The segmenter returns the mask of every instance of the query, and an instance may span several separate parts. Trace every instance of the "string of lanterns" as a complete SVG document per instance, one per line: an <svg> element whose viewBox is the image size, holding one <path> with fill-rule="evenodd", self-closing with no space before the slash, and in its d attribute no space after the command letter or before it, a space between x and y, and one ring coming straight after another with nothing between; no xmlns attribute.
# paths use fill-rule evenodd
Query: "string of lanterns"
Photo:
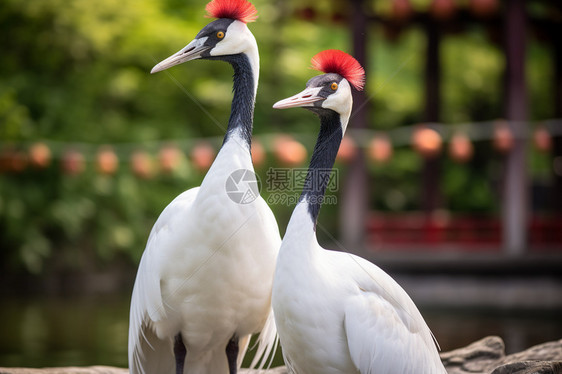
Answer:
<svg viewBox="0 0 562 374"><path fill-rule="evenodd" d="M387 40L394 42L398 40L401 33L407 29L411 23L420 23L435 22L441 24L442 30L447 33L454 34L462 33L466 28L466 23L482 23L491 42L500 45L502 39L499 20L502 15L502 2L498 0L427 0L423 1L409 0L391 0L387 1L372 2L374 12L368 17L382 26L382 31ZM293 12L293 18L299 19L306 22L328 22L335 25L344 26L349 24L351 15L349 11L349 7L345 7L343 2L335 2L329 7L309 1L303 1ZM554 27L549 22L559 23L559 21L546 18L530 19L531 34L539 41L554 41L556 34L549 31ZM545 2L544 7L549 14L549 3Z"/></svg>
<svg viewBox="0 0 562 374"><path fill-rule="evenodd" d="M216 155L220 139L196 139L183 146L178 146L178 142L168 142L150 146L152 152L137 145L81 145L43 141L39 141L28 145L0 144L0 173L18 173L28 169L40 170L50 167L56 159L60 159L60 168L65 174L73 176L82 174L86 170L88 162L92 163L98 173L105 175L115 175L123 163L127 162L132 173L141 179L150 179L159 173L172 174L186 157L197 171L204 172L210 167ZM347 163L352 161L357 153L363 151L369 160L377 164L384 164L393 157L395 147L410 146L423 158L435 158L443 153L444 143L448 143L447 152L451 159L459 163L465 163L472 159L474 152L474 141L491 140L491 145L496 152L504 155L510 152L518 139L529 139L537 150L545 153L550 152L553 146L553 136L562 136L562 120L550 120L537 124L530 134L514 134L506 120L492 121L465 125L451 126L439 124L421 124L382 131L350 129L342 141L337 157L338 162ZM252 158L256 168L264 165L269 153L278 164L287 167L294 167L302 165L306 162L308 154L306 147L295 136L287 134L256 135L252 142Z"/></svg>
<svg viewBox="0 0 562 374"><path fill-rule="evenodd" d="M384 19L390 22L404 23L414 17L417 12L426 12L432 17L440 21L452 20L459 12L468 12L475 17L482 19L487 19L499 13L500 7L500 0L470 0L466 1L452 0L428 0L420 6L420 2L414 2L410 0L393 0L383 3L380 7L379 12ZM345 24L347 15L345 9L337 5L331 10L321 9L310 4L305 4L296 8L294 12L294 17L307 21L316 21L319 19L328 19L333 22Z"/></svg>

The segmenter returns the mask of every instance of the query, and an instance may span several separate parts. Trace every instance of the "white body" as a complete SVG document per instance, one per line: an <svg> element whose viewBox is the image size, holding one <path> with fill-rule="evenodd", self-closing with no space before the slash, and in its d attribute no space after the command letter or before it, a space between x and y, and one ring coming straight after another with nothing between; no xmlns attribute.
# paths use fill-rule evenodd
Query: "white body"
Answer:
<svg viewBox="0 0 562 374"><path fill-rule="evenodd" d="M262 358L260 366L264 364L268 355L276 346L276 330L271 308L271 289L276 259L281 241L276 221L270 209L261 197L247 204L240 204L232 200L226 193L226 181L233 172L242 169L254 172L248 144L237 127L228 137L200 186L184 192L167 206L153 227L140 263L131 301L129 336L129 363L132 374L142 373L155 374L175 373L176 366L173 349L174 337L180 332L186 349L184 374L220 374L229 372L225 348L232 337L239 338L238 368L247 349L250 334L260 332L257 351L252 367ZM225 37L209 50L212 56L245 54L249 60L254 86L254 98L258 86L259 68L259 55L255 38L243 22L233 21L225 32ZM151 72L160 71L187 61L201 57L200 53L210 49L203 46L209 36L194 39L183 49L155 66ZM253 102L246 102L247 109L253 108ZM235 117L231 121L241 120Z"/></svg>
<svg viewBox="0 0 562 374"><path fill-rule="evenodd" d="M225 350L227 344L234 335L240 338L239 366L247 347L249 335L261 331L262 350L272 349L275 338L275 327L271 312L270 300L272 281L276 258L281 241L276 222L272 212L261 197L248 204L239 204L231 200L225 190L225 183L231 173L240 169L253 170L250 154L242 141L234 135L223 146L200 187L191 189L178 196L162 213L153 228L140 264L132 296L129 341L129 360L132 373L173 373L175 368L172 346L174 336L181 332L187 351L184 374L219 374L228 372Z"/></svg>
<svg viewBox="0 0 562 374"><path fill-rule="evenodd" d="M400 373L423 374L446 373L441 362L430 331L413 302L402 288L388 275L372 263L352 254L325 250L317 242L314 224L307 210L307 205L303 201L295 208L280 249L274 281L272 299L276 322L285 360L290 372L300 374L379 374Z"/></svg>

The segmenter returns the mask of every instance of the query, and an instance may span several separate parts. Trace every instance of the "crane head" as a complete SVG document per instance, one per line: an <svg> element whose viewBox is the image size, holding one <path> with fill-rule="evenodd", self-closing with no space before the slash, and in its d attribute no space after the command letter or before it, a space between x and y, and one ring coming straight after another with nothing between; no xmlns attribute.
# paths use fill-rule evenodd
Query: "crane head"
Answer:
<svg viewBox="0 0 562 374"><path fill-rule="evenodd" d="M221 59L221 56L230 56L253 51L257 52L257 44L253 35L245 24L254 21L257 17L257 12L254 6L246 0L212 0L206 7L209 17L218 18L203 28L189 44L176 53L157 64L150 73L155 73L191 60L200 59Z"/></svg>
<svg viewBox="0 0 562 374"><path fill-rule="evenodd" d="M351 87L347 80L335 72L312 77L307 83L305 88L302 92L280 101L274 104L272 108L281 109L297 107L302 107L316 112L322 109L332 110L340 114L344 114L350 112L352 103Z"/></svg>
<svg viewBox="0 0 562 374"><path fill-rule="evenodd" d="M312 60L312 68L326 73L312 78L307 82L305 90L295 95L280 101L274 104L272 108L279 109L302 107L308 109L320 115L323 111L330 110L336 112L342 117L341 123L345 126L350 115L352 107L352 97L351 86L358 90L363 90L365 73L360 64L351 56L343 52L336 50L327 50L317 54Z"/></svg>

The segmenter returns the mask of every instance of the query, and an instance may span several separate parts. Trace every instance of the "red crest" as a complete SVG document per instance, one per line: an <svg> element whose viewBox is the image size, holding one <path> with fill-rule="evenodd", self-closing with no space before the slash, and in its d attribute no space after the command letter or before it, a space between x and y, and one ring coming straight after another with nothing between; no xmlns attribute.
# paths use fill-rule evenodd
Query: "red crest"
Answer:
<svg viewBox="0 0 562 374"><path fill-rule="evenodd" d="M228 18L237 20L246 23L255 21L258 18L257 11L253 4L246 0L213 0L207 4L205 8L210 18Z"/></svg>
<svg viewBox="0 0 562 374"><path fill-rule="evenodd" d="M315 55L312 59L312 68L325 73L337 73L346 79L356 90L360 91L363 89L365 82L365 72L363 68L355 58L344 52L332 49L323 51Z"/></svg>

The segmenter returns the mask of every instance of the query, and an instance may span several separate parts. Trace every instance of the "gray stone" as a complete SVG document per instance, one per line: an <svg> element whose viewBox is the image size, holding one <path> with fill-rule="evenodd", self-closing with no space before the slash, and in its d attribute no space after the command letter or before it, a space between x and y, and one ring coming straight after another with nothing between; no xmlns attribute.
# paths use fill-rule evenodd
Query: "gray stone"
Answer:
<svg viewBox="0 0 562 374"><path fill-rule="evenodd" d="M562 374L562 339L557 341L549 342L532 347L524 351L506 356L504 341L498 336L489 336L462 348L440 354L441 358L449 374ZM128 369L100 366L92 366L90 367L73 367L36 369L26 368L0 368L0 374L128 374ZM263 372L265 374L288 374L286 367L276 367ZM239 374L257 374L261 372L255 370L242 369Z"/></svg>
<svg viewBox="0 0 562 374"><path fill-rule="evenodd" d="M562 361L524 361L522 362L517 362L503 365L496 368L491 374L558 374L562 373Z"/></svg>

